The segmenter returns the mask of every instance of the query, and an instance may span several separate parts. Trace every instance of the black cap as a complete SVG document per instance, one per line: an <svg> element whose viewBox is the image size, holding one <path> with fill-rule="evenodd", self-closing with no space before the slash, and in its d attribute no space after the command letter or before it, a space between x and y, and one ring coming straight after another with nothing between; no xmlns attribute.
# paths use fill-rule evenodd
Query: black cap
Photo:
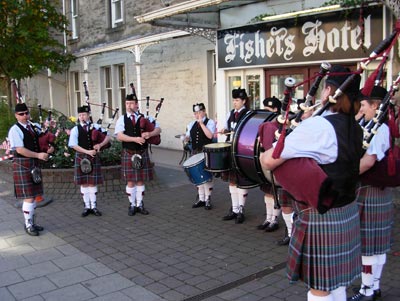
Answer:
<svg viewBox="0 0 400 301"><path fill-rule="evenodd" d="M233 90L232 91L232 98L239 98L243 100L247 100L247 94L245 89L238 88Z"/></svg>
<svg viewBox="0 0 400 301"><path fill-rule="evenodd" d="M15 112L23 112L28 111L28 108L26 104L24 103L19 103L17 104L16 104L15 108Z"/></svg>
<svg viewBox="0 0 400 301"><path fill-rule="evenodd" d="M360 90L361 96L362 94L361 99L364 100L364 99L371 100L375 100L375 99L379 100L383 100L386 95L388 91L384 88L380 86L374 86L371 92L370 96L367 96L362 93L362 90Z"/></svg>
<svg viewBox="0 0 400 301"><path fill-rule="evenodd" d="M125 99L127 101L137 101L137 99L136 94L128 94Z"/></svg>
<svg viewBox="0 0 400 301"><path fill-rule="evenodd" d="M89 106L83 105L85 106L78 107L78 113L89 113Z"/></svg>
<svg viewBox="0 0 400 301"><path fill-rule="evenodd" d="M346 67L344 67L340 65L334 65L330 70L329 74L326 80L326 84L330 84L336 87L336 88L340 88L342 84L346 81L348 77L352 75L352 73L350 69ZM342 92L348 95L352 100L357 98L359 94L359 87L361 79L360 75L357 73L354 77L354 82L352 83L343 91Z"/></svg>
<svg viewBox="0 0 400 301"><path fill-rule="evenodd" d="M279 111L281 109L281 105L282 105L280 100L274 96L273 97L269 97L264 99L263 102L264 107L268 107L273 109L275 108Z"/></svg>
<svg viewBox="0 0 400 301"><path fill-rule="evenodd" d="M203 110L204 112L206 108L205 107L204 103L197 103L193 105L193 112L197 112Z"/></svg>

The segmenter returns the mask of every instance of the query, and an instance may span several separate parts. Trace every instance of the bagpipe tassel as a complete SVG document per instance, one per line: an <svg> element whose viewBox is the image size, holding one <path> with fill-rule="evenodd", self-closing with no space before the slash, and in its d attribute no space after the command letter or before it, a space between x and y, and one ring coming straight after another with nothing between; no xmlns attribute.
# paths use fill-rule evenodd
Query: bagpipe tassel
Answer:
<svg viewBox="0 0 400 301"><path fill-rule="evenodd" d="M283 151L285 138L286 132L286 128L283 128L278 140L276 144L272 155L273 159L277 159L280 158L282 151Z"/></svg>

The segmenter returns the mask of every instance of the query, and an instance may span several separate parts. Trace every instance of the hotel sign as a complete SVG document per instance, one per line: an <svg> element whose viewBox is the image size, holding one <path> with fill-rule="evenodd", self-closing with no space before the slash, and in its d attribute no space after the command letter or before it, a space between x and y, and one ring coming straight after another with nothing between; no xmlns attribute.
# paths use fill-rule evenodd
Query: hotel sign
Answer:
<svg viewBox="0 0 400 301"><path fill-rule="evenodd" d="M364 9L361 17L359 9L347 10L303 17L260 23L218 31L217 47L218 51L218 68L224 68L266 65L283 65L288 63L329 61L347 59L359 59L367 57L383 39L382 6L372 6Z"/></svg>

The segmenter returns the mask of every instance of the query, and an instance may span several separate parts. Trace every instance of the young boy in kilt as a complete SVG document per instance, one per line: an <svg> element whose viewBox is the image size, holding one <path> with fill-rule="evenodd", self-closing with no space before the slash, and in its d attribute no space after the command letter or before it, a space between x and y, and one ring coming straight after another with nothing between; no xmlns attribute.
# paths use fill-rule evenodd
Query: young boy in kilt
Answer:
<svg viewBox="0 0 400 301"><path fill-rule="evenodd" d="M22 209L25 220L25 229L26 233L32 236L38 236L40 231L43 231L43 227L35 224L34 218L36 205L35 201L35 197L43 194L43 185L41 180L35 182L31 173L36 167L36 171L40 171L39 160L47 161L50 155L40 151L38 134L34 130L29 120L30 116L29 110L25 103L20 103L15 106L15 116L18 122L10 128L8 135L10 142L11 148L14 154L13 165L13 176L15 193L16 199L23 199Z"/></svg>
<svg viewBox="0 0 400 301"><path fill-rule="evenodd" d="M102 131L99 125L90 122L90 114L88 106L83 106L78 108L78 124L71 131L68 146L76 151L74 167L74 182L76 185L80 185L80 189L84 203L84 209L81 215L85 217L91 213L97 216L102 216L101 212L97 208L97 185L103 184L103 178L101 172L101 163L98 154L101 150L109 141L111 137L105 136L104 141L99 141L92 138L98 136L93 134L93 131ZM86 160L89 160L91 168L88 169L82 168L84 162L89 162Z"/></svg>
<svg viewBox="0 0 400 301"><path fill-rule="evenodd" d="M130 94L126 96L125 106L126 104L126 113L117 119L115 130L115 134L118 140L122 142L121 177L127 182L126 191L130 204L127 215L132 216L137 212L147 216L150 212L144 206L143 200L145 188L144 182L153 179L153 168L150 162L147 139L160 134L161 130L156 124L155 126L139 112L138 100L135 94Z"/></svg>
<svg viewBox="0 0 400 301"><path fill-rule="evenodd" d="M380 280L384 264L386 263L386 253L390 251L394 209L393 198L393 188L381 186L383 183L363 184L363 174L373 167L376 162L384 159L391 144L390 137L390 131L387 124L383 123L382 124L372 139L367 149L360 162L361 184L357 191L357 201L359 208L360 219L361 223L362 261L361 286L352 297L347 300L352 301L360 301L375 300L381 297ZM376 85L369 96L361 95L361 105L360 112L367 124L373 119L382 101L387 93L386 89ZM385 178L383 173L380 177Z"/></svg>
<svg viewBox="0 0 400 301"><path fill-rule="evenodd" d="M318 171L323 171L325 177L317 189L319 192L317 204L305 199L293 202L294 209L298 215L294 221L292 236L289 243L289 247L287 267L287 275L290 281L302 280L309 289L307 296L307 301L341 301L346 300L346 289L359 275L361 271L361 244L358 208L355 201L360 161L362 154L362 129L355 120L355 116L359 109L360 103L358 96L360 78L358 74L352 75L350 70L342 66L332 66L321 93L322 102L326 104L339 88L342 93L338 93L334 103L329 106L322 114L302 121L291 134L286 137L284 146L279 158L274 158L274 147L261 154L260 161L264 169L278 171L298 158L304 159L315 160L317 169L311 169L313 174L303 175L308 169L300 166L294 170L287 171L287 177L294 174L298 178L302 177L308 181L310 185L302 188L309 190L312 184L317 182ZM290 194L297 191L292 187L286 187ZM352 81L349 86L346 81L351 75Z"/></svg>

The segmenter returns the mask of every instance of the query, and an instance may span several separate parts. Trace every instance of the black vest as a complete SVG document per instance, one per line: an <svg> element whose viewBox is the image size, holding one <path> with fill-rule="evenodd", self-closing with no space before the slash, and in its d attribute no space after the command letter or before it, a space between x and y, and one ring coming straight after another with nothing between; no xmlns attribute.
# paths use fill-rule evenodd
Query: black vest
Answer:
<svg viewBox="0 0 400 301"><path fill-rule="evenodd" d="M204 145L212 143L212 139L209 139L205 134L201 128L198 122L195 122L192 127L190 131L190 136L193 150L202 151ZM204 122L205 127L206 126L209 120L207 117Z"/></svg>
<svg viewBox="0 0 400 301"><path fill-rule="evenodd" d="M78 124L78 145L83 148L89 150L93 150L92 132L93 129L90 129L90 123L88 126L89 128L87 132L84 129L81 125L82 124Z"/></svg>
<svg viewBox="0 0 400 301"><path fill-rule="evenodd" d="M363 133L361 127L355 121L353 116L342 114L334 114L325 117L333 126L335 131L338 143L338 156L336 161L330 164L321 165L321 167L328 176L329 181L334 193L333 207L341 207L350 203L355 200L355 191L359 176L360 159L361 159L363 151L362 146Z"/></svg>
<svg viewBox="0 0 400 301"><path fill-rule="evenodd" d="M236 119L235 116L235 110L231 110L230 115L227 122L228 124L228 131L231 132L235 131L237 124L240 120L249 110L246 108L245 108L241 110L238 115ZM230 133L226 138L226 142L229 142L230 140ZM236 124L235 128L232 127L232 123L234 123Z"/></svg>
<svg viewBox="0 0 400 301"><path fill-rule="evenodd" d="M132 120L126 116L128 115L126 113L124 116L124 123L125 129L124 134L133 137L141 137L141 133L140 122L141 118L144 118L142 114L140 114L140 116L135 123L135 127L134 125L133 127ZM147 142L142 145L139 144L134 142L122 142L122 147L131 150L142 150L147 148Z"/></svg>
<svg viewBox="0 0 400 301"><path fill-rule="evenodd" d="M20 128L23 133L24 137L23 139L24 147L34 152L40 152L38 136L37 132L33 130L32 124L31 126L34 133L33 134L19 123L17 121L16 125ZM18 154L19 156L23 157L22 155Z"/></svg>

